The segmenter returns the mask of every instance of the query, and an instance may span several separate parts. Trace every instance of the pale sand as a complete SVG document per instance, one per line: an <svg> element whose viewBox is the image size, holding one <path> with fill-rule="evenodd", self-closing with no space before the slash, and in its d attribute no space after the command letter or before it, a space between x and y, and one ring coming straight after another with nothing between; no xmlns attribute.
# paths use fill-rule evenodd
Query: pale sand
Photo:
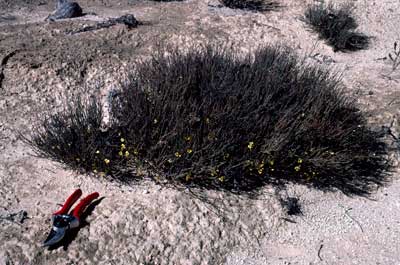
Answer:
<svg viewBox="0 0 400 265"><path fill-rule="evenodd" d="M42 112L59 106L59 100L54 100L57 93L86 85L92 92L104 95L117 84L118 78L124 77L135 58L148 55L155 43L162 41L186 47L194 41L200 43L206 40L236 43L244 53L266 43L285 43L301 54L317 55L306 60L312 64L324 64L331 68L344 72L343 77L349 93L358 97L361 108L370 112L369 117L372 126L389 125L394 117L400 118L400 69L392 73L390 62L379 59L388 55L396 39L400 41L400 4L399 0L352 1L361 31L373 37L370 49L353 53L335 53L299 20L308 1L282 1L286 6L279 11L262 14L209 7L206 0L168 3L121 1L89 1L79 1L86 12L95 12L99 15L52 23L42 22L54 5L21 4L5 9L5 4L0 2L0 58L12 51L17 50L5 66L3 83L0 94L0 216L24 210L30 218L20 225L6 220L0 220L0 264L146 264L245 264L400 264L400 183L397 171L392 174L393 181L386 187L380 188L368 198L348 197L339 192L325 193L296 185L289 185L288 194L299 196L304 216L290 218L297 223L285 222L286 215L279 204L272 187L266 187L264 193L255 199L231 196L220 192L209 192L205 195L218 205L219 212L211 205L193 197L189 193L161 187L148 181L129 186L111 182L99 177L90 177L66 170L59 164L32 156L32 150L18 138L17 132L27 134ZM86 194L97 190L104 198L86 220L91 224L83 227L67 249L47 250L40 246L50 228L50 215L69 194L79 186ZM123 26L74 36L65 36L64 31L126 13L132 13L147 24L128 32ZM393 130L399 132L399 124L395 123ZM97 84L102 84L101 89L95 90Z"/></svg>

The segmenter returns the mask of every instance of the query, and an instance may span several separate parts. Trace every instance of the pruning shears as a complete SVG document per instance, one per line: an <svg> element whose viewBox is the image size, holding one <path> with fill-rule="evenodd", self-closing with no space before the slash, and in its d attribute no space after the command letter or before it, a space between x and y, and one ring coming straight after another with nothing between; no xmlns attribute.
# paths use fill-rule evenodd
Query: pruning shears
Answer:
<svg viewBox="0 0 400 265"><path fill-rule="evenodd" d="M80 225L80 218L83 212L93 201L99 197L99 193L95 192L82 199L74 209L69 213L68 213L73 204L79 199L82 194L81 189L77 189L69 196L63 205L61 209L53 213L52 217L52 221L53 225L51 230L47 238L43 244L44 247L53 245L61 241L64 237L67 231L71 229L78 228Z"/></svg>

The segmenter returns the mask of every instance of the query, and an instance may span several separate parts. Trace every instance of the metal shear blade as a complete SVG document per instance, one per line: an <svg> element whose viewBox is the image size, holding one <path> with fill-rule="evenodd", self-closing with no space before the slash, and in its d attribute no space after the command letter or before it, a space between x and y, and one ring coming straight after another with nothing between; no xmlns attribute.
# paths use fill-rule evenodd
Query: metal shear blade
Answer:
<svg viewBox="0 0 400 265"><path fill-rule="evenodd" d="M55 244L59 242L64 238L65 234L65 228L58 228L57 230L54 228L52 228L49 234L43 244L43 247L50 246Z"/></svg>

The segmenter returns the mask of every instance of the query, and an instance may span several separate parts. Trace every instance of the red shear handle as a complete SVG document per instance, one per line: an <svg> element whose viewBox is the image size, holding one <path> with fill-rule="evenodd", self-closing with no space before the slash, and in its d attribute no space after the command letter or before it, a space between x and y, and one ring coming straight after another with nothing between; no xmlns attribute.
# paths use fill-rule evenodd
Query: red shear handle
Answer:
<svg viewBox="0 0 400 265"><path fill-rule="evenodd" d="M78 219L79 220L82 213L89 204L94 200L99 197L99 193L98 192L94 192L81 200L78 205L74 208L72 215Z"/></svg>
<svg viewBox="0 0 400 265"><path fill-rule="evenodd" d="M59 210L52 214L55 215L57 215L68 214L68 212L71 207L79 198L82 194L82 193L81 189L77 189L70 195L60 210Z"/></svg>

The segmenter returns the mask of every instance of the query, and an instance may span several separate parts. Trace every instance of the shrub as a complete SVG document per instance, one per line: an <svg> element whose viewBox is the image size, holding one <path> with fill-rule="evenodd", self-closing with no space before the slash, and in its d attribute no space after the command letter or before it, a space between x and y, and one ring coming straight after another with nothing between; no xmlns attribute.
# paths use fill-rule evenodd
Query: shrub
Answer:
<svg viewBox="0 0 400 265"><path fill-rule="evenodd" d="M307 66L286 48L274 47L265 47L244 58L239 58L233 50L207 46L194 48L186 53L176 50L159 51L148 60L138 62L130 78L114 96L112 101L110 127L104 133L100 128L101 112L98 104L80 105L64 113L51 116L43 125L45 129L34 135L32 143L40 149L42 154L64 162L75 168L80 167L91 171L91 163L113 174L118 173L127 162L138 161L150 168L154 176L160 176L172 183L193 187L238 191L251 191L269 183L292 181L314 186L323 189L337 188L349 193L361 194L368 192L372 184L383 184L387 167L385 146L376 133L369 129L363 115L343 92L340 80L334 75L322 69ZM108 167L104 167L103 157L111 158ZM98 160L95 150L99 150L105 155ZM127 151L130 155L126 157L121 151ZM83 160L76 162L76 156ZM121 138L124 144L122 149Z"/></svg>
<svg viewBox="0 0 400 265"><path fill-rule="evenodd" d="M106 130L102 129L103 112L99 100L95 97L74 96L66 104L63 110L57 113L46 115L41 126L35 129L35 133L28 141L39 155L50 158L56 161L64 163L72 169L82 170L90 172L108 173L117 175L123 172L116 167L125 161L118 157L118 152L116 149L119 145L117 132L114 134L112 130ZM112 165L109 161L113 161ZM115 161L119 161L116 165Z"/></svg>
<svg viewBox="0 0 400 265"><path fill-rule="evenodd" d="M223 5L230 8L235 9L241 9L253 11L257 11L261 12L270 11L275 9L279 6L277 2L268 0L220 0Z"/></svg>
<svg viewBox="0 0 400 265"><path fill-rule="evenodd" d="M298 198L296 197L291 197L287 196L289 197L279 199L281 205L283 209L285 209L287 214L290 215L302 215L302 208Z"/></svg>
<svg viewBox="0 0 400 265"><path fill-rule="evenodd" d="M240 60L233 51L208 47L190 50L186 55L177 50L169 51L169 56L161 52L154 55L151 60L138 63L130 81L122 89L114 102L112 111L113 127L121 130L138 154L163 172L168 180L196 186L234 190L251 190L269 182L284 179L305 183L310 183L322 188L336 187L349 192L362 192L372 183L382 183L385 166L385 145L378 139L378 135L368 128L362 113L356 108L352 100L344 96L339 79L323 69L301 66L301 62L287 48L267 47L259 50L253 55Z"/></svg>
<svg viewBox="0 0 400 265"><path fill-rule="evenodd" d="M331 4L326 5L322 3L320 4L315 4L308 7L305 14L305 21L310 24L313 29L319 33L320 38L325 39L329 45L333 47L335 51L353 51L367 48L369 44L369 37L361 33L354 31L358 26L355 20L352 16L352 11L351 7L346 5L337 7Z"/></svg>

